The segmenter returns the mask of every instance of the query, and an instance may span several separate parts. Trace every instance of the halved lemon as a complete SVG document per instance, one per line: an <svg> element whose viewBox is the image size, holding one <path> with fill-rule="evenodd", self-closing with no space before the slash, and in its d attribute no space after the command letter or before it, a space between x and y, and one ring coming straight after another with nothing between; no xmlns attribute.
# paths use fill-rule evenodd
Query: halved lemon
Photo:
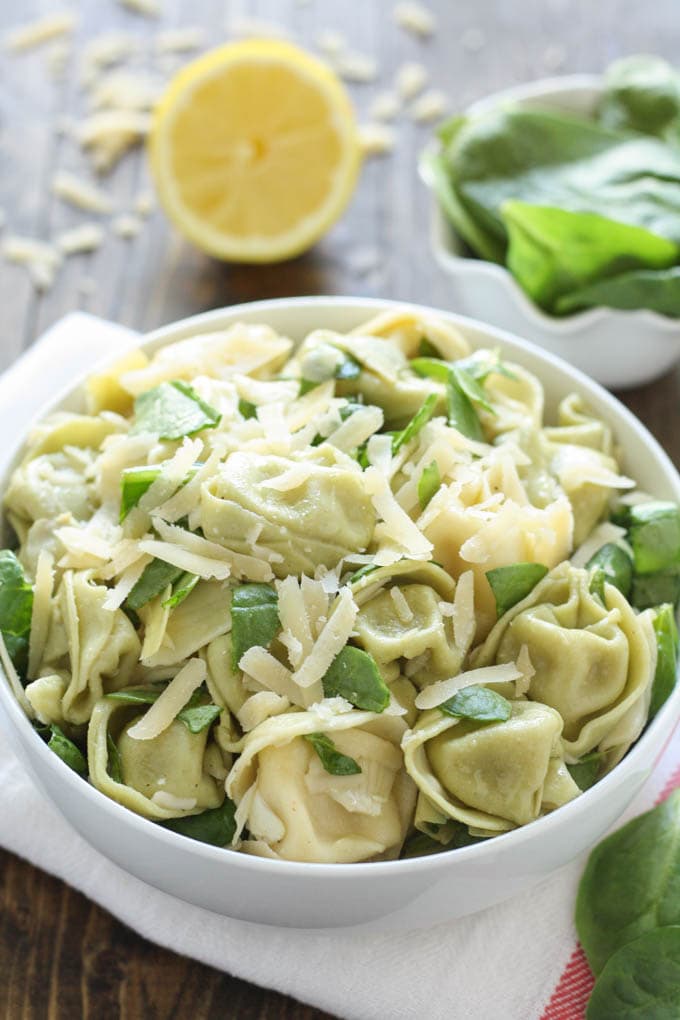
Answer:
<svg viewBox="0 0 680 1020"><path fill-rule="evenodd" d="M149 147L151 168L162 207L179 231L207 253L231 261L272 262L291 257L309 248L340 216L354 191L360 162L360 147L353 109L343 84L326 65L292 44L276 40L249 40L222 46L186 66L173 79L156 109Z"/></svg>

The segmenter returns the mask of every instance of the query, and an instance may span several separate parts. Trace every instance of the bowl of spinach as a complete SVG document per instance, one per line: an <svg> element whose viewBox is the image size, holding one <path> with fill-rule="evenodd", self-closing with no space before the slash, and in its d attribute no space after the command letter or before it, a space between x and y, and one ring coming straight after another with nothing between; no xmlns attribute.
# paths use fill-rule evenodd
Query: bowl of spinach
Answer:
<svg viewBox="0 0 680 1020"><path fill-rule="evenodd" d="M538 81L488 97L443 124L421 160L421 174L435 195L432 240L437 261L451 276L452 299L458 310L515 331L558 354L609 387L626 387L648 382L670 369L680 359L680 74L659 58L638 56L617 61L602 76L580 75Z"/></svg>

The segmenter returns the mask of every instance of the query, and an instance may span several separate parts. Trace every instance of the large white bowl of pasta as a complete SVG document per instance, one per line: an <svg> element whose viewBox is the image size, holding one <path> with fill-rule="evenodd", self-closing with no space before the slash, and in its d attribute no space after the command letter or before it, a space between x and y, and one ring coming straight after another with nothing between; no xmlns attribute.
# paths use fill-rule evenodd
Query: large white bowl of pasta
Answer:
<svg viewBox="0 0 680 1020"><path fill-rule="evenodd" d="M633 415L596 384L560 360L504 332L446 312L367 299L303 298L260 302L212 312L157 330L135 351L81 380L42 413L17 448L4 454L4 550L0 555L1 706L18 753L48 797L91 844L130 873L192 904L249 921L300 927L420 926L456 918L504 899L544 877L595 843L622 812L650 773L679 717L673 618L680 554L680 479L666 455Z"/></svg>

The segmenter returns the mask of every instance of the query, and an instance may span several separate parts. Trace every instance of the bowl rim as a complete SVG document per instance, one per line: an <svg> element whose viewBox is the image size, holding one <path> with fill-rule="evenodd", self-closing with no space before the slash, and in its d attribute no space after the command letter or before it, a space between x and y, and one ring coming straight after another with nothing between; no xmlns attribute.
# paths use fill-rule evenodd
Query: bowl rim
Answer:
<svg viewBox="0 0 680 1020"><path fill-rule="evenodd" d="M664 747L680 718L680 683L626 755L605 777L572 801L532 822L473 845L412 858L356 863L327 863L274 860L229 850L184 837L112 800L64 763L38 735L16 699L0 665L0 709L4 709L17 733L11 739L22 739L66 787L104 813L111 825L117 822L137 831L141 838L160 841L176 851L257 874L292 878L310 873L337 882L372 876L380 882L394 875L447 868L456 860L484 859L548 833L605 797L613 781L622 781L624 773L649 772L653 766L646 759L658 732L668 728ZM365 310L369 315L398 308L409 308L441 318L469 333L472 346L491 343L509 346L512 353L537 358L606 408L613 418L624 422L652 452L680 502L680 475L658 441L630 410L598 383L553 353L498 327L490 326L474 318L419 303L369 297L309 296L260 300L216 309L175 321L140 337L139 346L154 350L191 335L228 327L239 320L239 314L265 316L280 309L319 309L320 316L328 309L345 310L349 315ZM120 359L120 350L103 357L45 404L19 437L0 474L0 492L4 493L7 482L33 423L56 410L68 396L74 395L93 372ZM656 764L663 747L653 757ZM53 800L54 807L61 813L60 805Z"/></svg>
<svg viewBox="0 0 680 1020"><path fill-rule="evenodd" d="M675 334L673 339L677 340L680 321L649 309L619 309L602 306L582 310L562 318L547 314L529 298L506 267L482 258L456 254L444 241L446 230L460 236L444 212L437 196L431 186L431 175L427 162L428 157L440 150L439 142L434 138L424 147L418 162L419 175L427 186L431 197L430 244L438 263L449 272L460 276L484 274L491 281L503 288L529 323L559 337L569 337L593 327L603 320L619 320L627 325L647 326L664 333ZM579 73L568 75L546 77L510 86L479 98L464 109L463 116L480 116L500 105L531 102L545 98L547 105L558 105L553 101L575 95L595 99L602 92L603 75L594 73ZM565 103L558 107L567 112Z"/></svg>

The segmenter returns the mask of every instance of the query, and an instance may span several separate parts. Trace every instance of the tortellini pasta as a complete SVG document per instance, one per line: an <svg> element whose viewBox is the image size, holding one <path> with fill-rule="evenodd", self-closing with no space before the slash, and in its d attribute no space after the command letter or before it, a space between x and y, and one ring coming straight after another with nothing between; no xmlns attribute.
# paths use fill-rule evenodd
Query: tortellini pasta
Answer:
<svg viewBox="0 0 680 1020"><path fill-rule="evenodd" d="M542 381L495 350L472 348L464 331L422 308L392 307L344 334L320 325L296 343L259 322L190 337L147 354L136 350L90 378L68 413L53 414L33 430L4 495L6 518L16 534L18 549L0 554L0 657L22 707L51 749L102 793L154 823L229 851L297 862L373 862L457 848L536 821L567 803L618 763L658 709L657 638L662 614L672 638L669 607L638 612L625 598L635 566L625 541L625 521L640 493L621 498L636 483L626 476L611 428L574 393L546 411ZM593 554L611 540L626 583L593 566ZM670 670L668 641L659 668Z"/></svg>
<svg viewBox="0 0 680 1020"><path fill-rule="evenodd" d="M475 666L514 661L522 646L526 647L535 672L531 679L528 696L557 710L564 722L563 740L566 752L575 760L598 747L611 748L611 737L625 718L629 720L614 745L626 749L639 733L646 717L656 661L656 654L649 612L636 615L618 589L605 584L605 604L589 590L588 571L562 564L540 581L530 594L501 617L484 644L474 655ZM639 725L630 727L631 713L636 707L644 709L638 713Z"/></svg>
<svg viewBox="0 0 680 1020"><path fill-rule="evenodd" d="M240 755L227 780L227 793L236 801L250 837L244 848L252 853L292 860L342 863L398 855L408 829L415 800L415 788L405 772L398 741L406 726L397 719L376 720L372 712L347 712L331 716L312 710L268 719L247 736ZM354 759L362 771L353 775L330 775L323 767L312 746L304 737L318 732L330 736L338 750Z"/></svg>

